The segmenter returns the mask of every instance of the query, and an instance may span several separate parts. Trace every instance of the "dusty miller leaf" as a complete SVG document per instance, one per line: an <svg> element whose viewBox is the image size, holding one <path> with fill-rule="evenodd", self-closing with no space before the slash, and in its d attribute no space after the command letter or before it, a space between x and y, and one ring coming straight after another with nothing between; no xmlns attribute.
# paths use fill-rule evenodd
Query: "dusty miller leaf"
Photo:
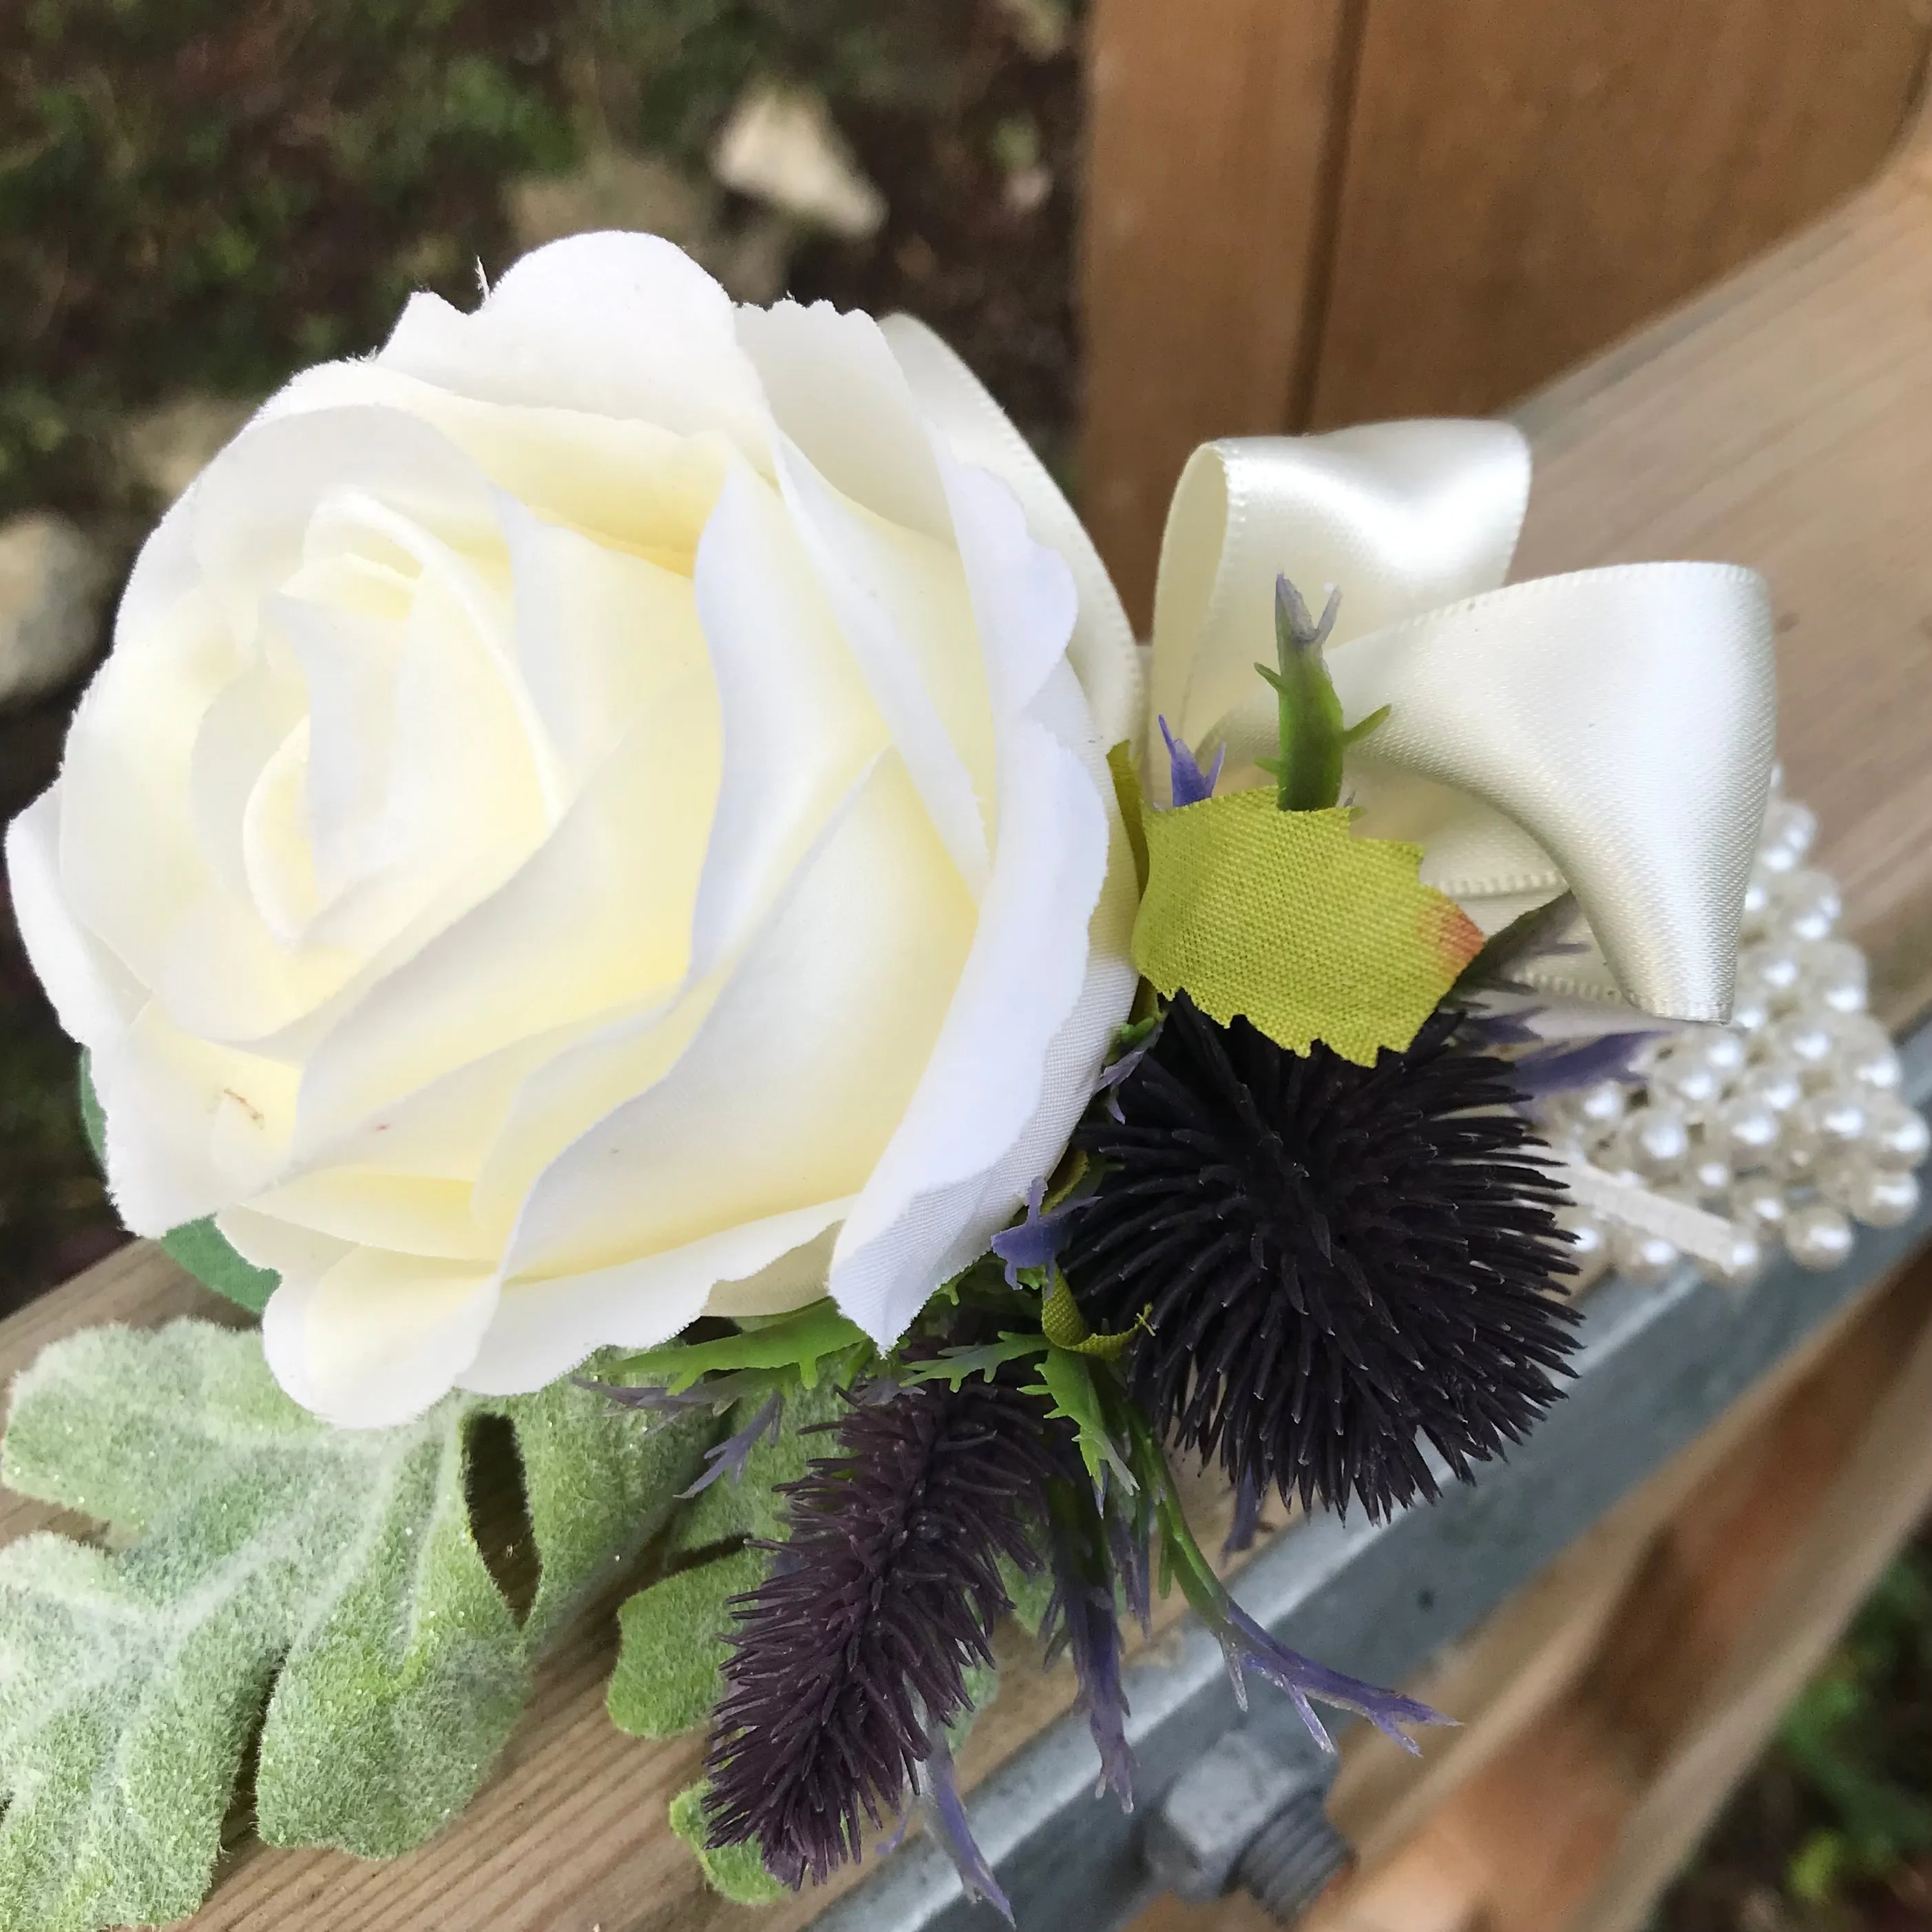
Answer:
<svg viewBox="0 0 1932 1932"><path fill-rule="evenodd" d="M365 1857L394 1855L431 1836L472 1797L523 1706L534 1647L606 1573L614 1550L634 1542L697 1466L711 1420L651 1430L597 1396L568 1387L498 1403L457 1394L404 1427L371 1432L334 1430L285 1397L267 1372L258 1336L184 1321L154 1332L91 1330L52 1346L16 1381L0 1473L8 1486L106 1523L123 1544L114 1554L42 1533L0 1550L0 1786L9 1803L0 1831L0 1924L66 1932L182 1917L206 1895L248 1730L266 1696L256 1796L260 1832L270 1843L331 1845ZM472 1537L464 1484L470 1424L494 1411L515 1426L544 1574L530 1630L520 1630Z"/></svg>
<svg viewBox="0 0 1932 1932"><path fill-rule="evenodd" d="M609 1714L620 1729L646 1738L668 1738L702 1726L723 1689L730 1597L757 1587L766 1573L765 1555L742 1546L747 1538L782 1541L786 1534L785 1501L777 1489L801 1476L811 1459L836 1453L836 1442L819 1426L838 1419L847 1406L835 1388L823 1381L812 1390L794 1391L786 1402L778 1429L752 1449L739 1480L724 1478L682 1505L666 1544L674 1557L698 1554L698 1560L631 1595L620 1612L620 1649L606 1701ZM740 1403L725 1426L737 1426L752 1403Z"/></svg>
<svg viewBox="0 0 1932 1932"><path fill-rule="evenodd" d="M212 1216L177 1226L161 1238L161 1246L176 1262L210 1289L259 1316L279 1282L278 1275L248 1262L218 1231ZM97 1161L105 1172L105 1120L91 1079L87 1054L81 1054L79 1071L79 1104L83 1130Z"/></svg>

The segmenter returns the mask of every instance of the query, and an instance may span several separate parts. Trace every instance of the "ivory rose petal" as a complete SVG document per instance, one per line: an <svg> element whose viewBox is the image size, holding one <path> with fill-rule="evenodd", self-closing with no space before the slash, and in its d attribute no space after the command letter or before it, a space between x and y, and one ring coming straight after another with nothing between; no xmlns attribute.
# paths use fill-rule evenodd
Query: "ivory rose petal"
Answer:
<svg viewBox="0 0 1932 1932"><path fill-rule="evenodd" d="M1013 1211L1061 1151L1130 1000L1133 878L1104 753L1138 730L1138 664L1118 604L1070 510L989 399L932 338L826 308L738 310L701 269L653 236L578 236L525 257L470 314L418 296L376 357L305 371L246 425L149 538L55 786L9 830L8 865L27 946L70 1030L92 1050L112 1192L130 1226L152 1234L210 1212L238 1252L280 1277L263 1323L270 1364L296 1399L350 1426L398 1423L458 1386L504 1394L542 1386L602 1346L662 1342L701 1315L777 1313L829 1293L885 1342Z"/></svg>

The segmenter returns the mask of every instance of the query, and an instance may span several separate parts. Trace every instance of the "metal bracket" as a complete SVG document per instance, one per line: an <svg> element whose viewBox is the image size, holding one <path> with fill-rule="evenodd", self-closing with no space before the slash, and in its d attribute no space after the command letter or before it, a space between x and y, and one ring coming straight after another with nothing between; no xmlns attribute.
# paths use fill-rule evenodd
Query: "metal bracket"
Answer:
<svg viewBox="0 0 1932 1932"><path fill-rule="evenodd" d="M1350 1862L1349 1850L1324 1812L1327 1780L1323 1768L1282 1758L1252 1733L1241 1730L1223 1738L1174 1781L1147 1826L1144 1850L1148 1870L1156 1884L1190 1902L1206 1902L1238 1887L1250 1892L1279 1923L1292 1924Z"/></svg>

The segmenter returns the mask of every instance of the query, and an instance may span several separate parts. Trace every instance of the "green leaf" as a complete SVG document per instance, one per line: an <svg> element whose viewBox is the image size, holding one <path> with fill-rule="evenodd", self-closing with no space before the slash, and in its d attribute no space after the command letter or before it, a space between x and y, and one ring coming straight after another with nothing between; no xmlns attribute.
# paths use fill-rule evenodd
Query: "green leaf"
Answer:
<svg viewBox="0 0 1932 1932"><path fill-rule="evenodd" d="M766 1558L759 1550L738 1547L746 1538L781 1541L786 1534L785 1501L778 1488L802 1474L810 1459L830 1453L833 1444L816 1430L844 1412L845 1405L835 1387L824 1384L788 1396L779 1428L752 1450L739 1480L722 1477L680 1508L666 1546L674 1558L704 1551L704 1559L651 1583L629 1598L620 1612L620 1648L606 1701L610 1716L620 1728L652 1738L676 1736L703 1725L722 1690L728 1598L755 1587L765 1574ZM744 1427L758 1404L754 1401L736 1404L727 1428Z"/></svg>
<svg viewBox="0 0 1932 1932"><path fill-rule="evenodd" d="M714 1852L706 1844L704 1815L708 1797L708 1785L700 1783L685 1789L671 1801L668 1815L673 1830L690 1847L712 1886L725 1898L737 1904L754 1906L773 1903L785 1896L788 1888L767 1872L758 1847L749 1844L737 1844Z"/></svg>
<svg viewBox="0 0 1932 1932"><path fill-rule="evenodd" d="M16 1490L97 1518L115 1534L112 1553L42 1533L0 1550L0 1787L10 1802L0 1828L0 1924L59 1932L175 1919L194 1911L207 1891L248 1733L266 1698L256 1786L257 1826L269 1843L331 1845L367 1858L394 1855L429 1838L470 1801L526 1700L532 1653L691 1477L716 1423L709 1416L652 1430L598 1396L568 1387L497 1403L453 1395L414 1424L380 1432L334 1430L290 1401L268 1374L258 1335L182 1321L154 1332L98 1328L52 1346L16 1381L0 1474ZM542 1574L532 1624L520 1630L472 1538L465 1492L471 1425L488 1412L506 1414L518 1432Z"/></svg>
<svg viewBox="0 0 1932 1932"><path fill-rule="evenodd" d="M1347 746L1376 730L1389 716L1386 705L1353 727L1344 728L1341 705L1322 652L1339 610L1340 592L1332 591L1319 622L1312 618L1296 588L1284 574L1277 578L1275 610L1277 666L1254 668L1277 694L1279 756L1260 762L1277 780L1277 807L1283 812L1327 809L1340 800L1344 752Z"/></svg>
<svg viewBox="0 0 1932 1932"><path fill-rule="evenodd" d="M279 1276L248 1263L218 1231L212 1216L181 1226L162 1237L160 1246L180 1266L209 1288L259 1316L279 1282ZM91 1080L88 1055L83 1051L79 1062L79 1104L84 1131L98 1162L105 1169L105 1120Z"/></svg>
<svg viewBox="0 0 1932 1932"><path fill-rule="evenodd" d="M1118 1482L1130 1493L1137 1486L1132 1473L1120 1454L1108 1426L1090 1360L1080 1354L1050 1346L1042 1362L1041 1382L1028 1390L1052 1401L1052 1416L1070 1421L1076 1429L1079 1452L1096 1491L1102 1486L1105 1472L1111 1468Z"/></svg>
<svg viewBox="0 0 1932 1932"><path fill-rule="evenodd" d="M1049 1346L1043 1334L1004 1334L996 1342L946 1348L933 1358L898 1366L894 1371L896 1380L908 1383L943 1380L956 1393L964 1381L976 1375L991 1379L1004 1364L1040 1354Z"/></svg>
<svg viewBox="0 0 1932 1932"><path fill-rule="evenodd" d="M212 1217L182 1225L161 1238L160 1245L172 1259L204 1286L258 1316L262 1313L280 1279L276 1274L249 1264L220 1233Z"/></svg>
<svg viewBox="0 0 1932 1932"><path fill-rule="evenodd" d="M755 1588L766 1575L766 1557L758 1550L746 1548L667 1576L629 1598L620 1611L620 1650L606 1699L609 1715L620 1730L640 1737L662 1740L704 1727L724 1689L724 1637L730 1627L729 1598Z"/></svg>
<svg viewBox="0 0 1932 1932"><path fill-rule="evenodd" d="M1088 1324L1067 1281L1056 1266L1051 1269L1042 1308L1042 1331L1046 1340L1056 1348L1108 1360L1117 1360L1131 1343L1144 1320L1117 1334L1095 1333Z"/></svg>
<svg viewBox="0 0 1932 1932"><path fill-rule="evenodd" d="M1225 1025L1240 1014L1283 1048L1305 1054L1318 1039L1354 1063L1372 1066L1381 1048L1404 1048L1481 945L1481 934L1453 900L1419 881L1420 846L1354 837L1348 809L1281 812L1268 792L1250 790L1148 816L1150 875L1132 938L1132 959L1156 990L1169 998L1184 988L1202 1010Z"/></svg>
<svg viewBox="0 0 1932 1932"><path fill-rule="evenodd" d="M609 1373L634 1380L662 1379L674 1393L688 1389L704 1374L745 1370L775 1370L796 1368L806 1388L814 1386L822 1360L848 1351L872 1351L870 1339L827 1299L816 1302L794 1315L706 1343L675 1342L625 1357L612 1364Z"/></svg>

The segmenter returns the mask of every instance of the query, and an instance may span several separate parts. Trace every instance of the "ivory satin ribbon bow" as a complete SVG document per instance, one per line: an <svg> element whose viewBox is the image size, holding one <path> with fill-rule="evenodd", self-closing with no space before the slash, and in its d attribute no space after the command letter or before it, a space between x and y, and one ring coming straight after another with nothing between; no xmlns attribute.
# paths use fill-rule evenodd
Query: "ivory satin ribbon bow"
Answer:
<svg viewBox="0 0 1932 1932"><path fill-rule="evenodd" d="M1389 703L1391 717L1349 753L1344 793L1364 808L1361 833L1420 843L1423 879L1457 899L1486 933L1569 886L1596 946L1532 962L1525 976L1545 1002L1580 1001L1687 1022L1728 1018L1738 928L1773 761L1775 710L1771 600L1760 575L1737 566L1691 562L1627 565L1502 586L1529 499L1531 458L1517 430L1490 421L1423 420L1376 424L1312 436L1232 439L1202 446L1184 470L1168 513L1157 582L1150 705L1141 703L1127 620L1092 542L1041 464L963 363L922 325L895 316L884 325L927 411L962 459L991 468L1018 494L1034 535L1060 552L1077 580L1080 614L1069 647L1105 746L1144 732L1143 785L1164 799L1168 764L1154 720L1161 715L1199 752L1228 746L1227 784L1265 783L1253 761L1276 746L1275 700L1253 667L1273 660L1273 583L1284 571L1318 609L1330 584L1342 592L1327 661L1351 723Z"/></svg>
<svg viewBox="0 0 1932 1932"><path fill-rule="evenodd" d="M1570 887L1601 953L1534 962L1527 977L1546 998L1628 1002L1664 1019L1713 1022L1728 1018L1739 923L1774 760L1774 712L1772 610L1764 580L1742 567L1693 562L1625 565L1502 586L1528 505L1531 460L1520 434L1497 422L1443 420L1385 423L1310 437L1227 440L1198 448L1178 484L1163 541L1155 607L1150 710L1205 755L1225 744L1232 786L1267 782L1254 764L1276 746L1276 702L1253 665L1272 660L1273 582L1284 571L1318 610L1328 585L1342 592L1327 662L1350 722L1388 704L1390 717L1348 753L1343 791L1364 809L1359 832L1421 844L1423 879L1459 901L1486 932ZM1165 758L1143 759L1150 784L1164 783Z"/></svg>

